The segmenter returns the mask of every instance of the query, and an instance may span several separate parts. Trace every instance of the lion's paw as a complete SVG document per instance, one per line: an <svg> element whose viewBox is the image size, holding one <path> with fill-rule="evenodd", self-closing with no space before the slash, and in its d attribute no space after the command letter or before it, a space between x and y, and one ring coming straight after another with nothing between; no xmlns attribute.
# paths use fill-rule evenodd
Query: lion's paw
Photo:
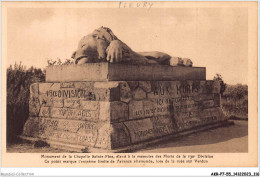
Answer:
<svg viewBox="0 0 260 177"><path fill-rule="evenodd" d="M170 60L170 66L183 66L192 67L193 63L190 59L186 58L175 57L171 57Z"/></svg>
<svg viewBox="0 0 260 177"><path fill-rule="evenodd" d="M129 55L130 50L126 44L125 44L119 40L115 40L111 41L109 46L108 46L106 50L107 56L107 61L113 63L117 63L122 61L123 57L127 57L127 55Z"/></svg>
<svg viewBox="0 0 260 177"><path fill-rule="evenodd" d="M171 57L170 60L170 66L178 66L183 65L183 60L179 57Z"/></svg>
<svg viewBox="0 0 260 177"><path fill-rule="evenodd" d="M193 61L192 63L191 59L187 58L183 58L183 62L184 66L191 67L193 66Z"/></svg>

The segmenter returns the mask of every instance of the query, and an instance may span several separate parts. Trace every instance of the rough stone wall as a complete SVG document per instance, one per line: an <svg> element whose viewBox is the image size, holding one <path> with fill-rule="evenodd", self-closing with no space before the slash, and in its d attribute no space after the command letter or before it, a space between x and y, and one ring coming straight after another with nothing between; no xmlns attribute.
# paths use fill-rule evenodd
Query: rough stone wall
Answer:
<svg viewBox="0 0 260 177"><path fill-rule="evenodd" d="M30 90L30 117L24 127L23 135L73 144L106 149L112 149L172 134L177 132L220 121L225 119L220 108L220 86L219 82L209 81L126 81L94 82L45 83L40 83L32 84Z"/></svg>

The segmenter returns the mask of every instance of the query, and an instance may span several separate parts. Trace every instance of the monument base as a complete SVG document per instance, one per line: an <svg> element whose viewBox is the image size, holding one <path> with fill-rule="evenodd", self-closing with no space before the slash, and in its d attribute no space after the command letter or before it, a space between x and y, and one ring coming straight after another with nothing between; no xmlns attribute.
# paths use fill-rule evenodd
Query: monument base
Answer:
<svg viewBox="0 0 260 177"><path fill-rule="evenodd" d="M121 149L131 149L140 144L144 145L149 142L164 140L172 136L176 136L181 132L190 131L188 130L199 131L199 127L206 128L212 125L216 125L226 120L220 107L220 83L215 81L197 80L187 80L183 81L118 81L96 82L92 81L78 82L36 83L31 85L30 92L30 116L24 126L23 137L35 138L46 142L58 147L70 147L75 151L82 150L88 152L99 150L101 152L117 152Z"/></svg>
<svg viewBox="0 0 260 177"><path fill-rule="evenodd" d="M127 153L137 151L141 149L146 149L144 148L151 147L159 143L164 143L175 139L180 137L189 135L194 133L208 130L225 126L230 126L235 124L233 123L235 122L227 120L215 123L204 126L197 127L181 132L167 136L156 139L151 140L140 143L139 143L124 147L113 150L107 150L99 148L86 148L85 146L79 145L74 145L66 143L58 142L50 140L46 140L44 141L50 145L50 147L59 149L67 151L74 152L83 153L81 152L88 153ZM20 138L33 142L35 142L40 140L42 139L24 136L20 136Z"/></svg>

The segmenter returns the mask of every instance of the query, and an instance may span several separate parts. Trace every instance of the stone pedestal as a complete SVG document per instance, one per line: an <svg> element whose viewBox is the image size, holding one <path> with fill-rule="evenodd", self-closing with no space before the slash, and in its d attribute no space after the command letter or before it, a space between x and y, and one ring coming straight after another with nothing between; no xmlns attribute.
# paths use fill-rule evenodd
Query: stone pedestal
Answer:
<svg viewBox="0 0 260 177"><path fill-rule="evenodd" d="M24 126L23 137L31 137L50 142L57 142L78 147L94 148L106 151L118 149L124 147L130 147L136 144L158 139L191 129L224 121L225 119L220 108L220 83L215 81L209 81L205 80L205 68L169 67L171 66L150 66L116 65L105 63L97 64L72 65L64 66L53 66L46 69L46 83L36 83L31 85L30 92L30 116ZM151 76L151 77L141 69L143 66ZM154 67L156 72L160 70L159 74L152 72ZM161 67L165 69L165 76L162 69L157 69ZM120 75L121 70L125 71Z"/></svg>
<svg viewBox="0 0 260 177"><path fill-rule="evenodd" d="M88 64L75 65L53 66L47 67L46 72L46 82L64 82L87 81L153 81L163 81L186 80L206 80L206 67L184 67L176 66L172 67L164 65L128 65L105 63L90 63Z"/></svg>

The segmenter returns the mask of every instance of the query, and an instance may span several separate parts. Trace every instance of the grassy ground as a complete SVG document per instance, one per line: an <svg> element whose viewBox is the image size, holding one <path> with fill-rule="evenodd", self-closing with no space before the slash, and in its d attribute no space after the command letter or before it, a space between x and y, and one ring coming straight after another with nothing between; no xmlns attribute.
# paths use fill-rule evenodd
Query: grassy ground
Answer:
<svg viewBox="0 0 260 177"><path fill-rule="evenodd" d="M235 85L227 85L227 87L221 99L221 104L223 112L227 115L226 116L236 119L247 119L248 117L248 89L247 85L244 85L239 84Z"/></svg>
<svg viewBox="0 0 260 177"><path fill-rule="evenodd" d="M237 118L243 119L247 119L248 117L248 100L249 99L245 98L238 100L233 100L229 98L225 98L225 97L221 99L222 104L221 102L223 112L229 117L236 119Z"/></svg>
<svg viewBox="0 0 260 177"><path fill-rule="evenodd" d="M236 120L234 125L230 126L213 129L193 134L175 139L165 142L151 146L136 152L145 153L183 153L187 152L192 153L223 153L248 152L248 121L240 121ZM27 142L20 141L19 143L13 144L9 144L7 148L7 152L34 153L59 153L68 152L70 151L61 150L53 148L47 146L43 147L35 147L35 145L31 143Z"/></svg>

